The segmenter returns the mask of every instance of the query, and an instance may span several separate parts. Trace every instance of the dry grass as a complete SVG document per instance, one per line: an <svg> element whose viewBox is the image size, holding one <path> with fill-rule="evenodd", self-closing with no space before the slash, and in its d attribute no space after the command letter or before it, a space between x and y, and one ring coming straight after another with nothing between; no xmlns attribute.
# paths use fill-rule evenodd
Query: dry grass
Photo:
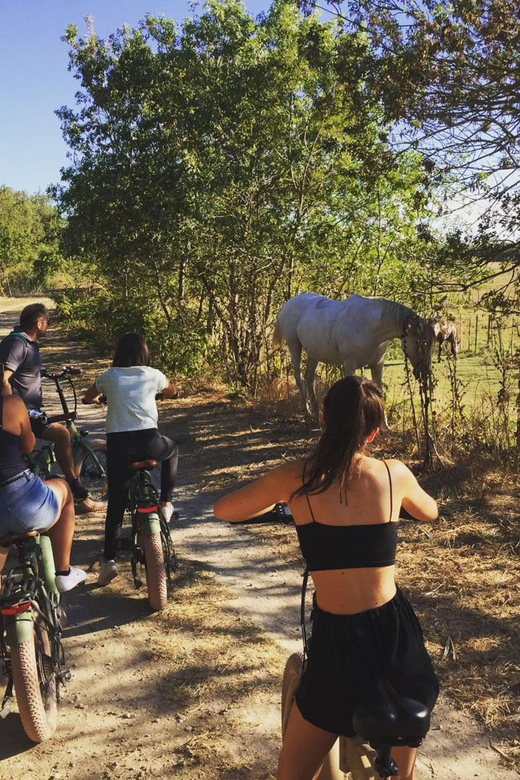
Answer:
<svg viewBox="0 0 520 780"><path fill-rule="evenodd" d="M210 767L212 776L230 780L266 780L274 772L276 753L271 740L266 739L274 724L262 722L261 714L279 700L281 679L285 658L283 652L242 615L227 605L231 595L214 577L195 562L183 565L175 587L176 600L160 615L161 636L153 645L153 662L162 665L164 673L161 685L161 695L166 695L171 703L170 712L178 724L177 736L167 744L171 776L191 780L206 778ZM243 750L243 739L248 739L248 750Z"/></svg>
<svg viewBox="0 0 520 780"><path fill-rule="evenodd" d="M437 524L427 526L405 521L402 525L399 555L398 579L420 616L428 646L445 691L460 708L476 716L490 731L494 745L503 755L520 765L520 743L518 739L520 720L520 612L520 537L518 532L520 477L491 470L491 462L468 454L464 460L421 476L421 482L440 502L441 515ZM294 399L262 398L258 404L220 397L214 398L211 414L215 421L213 426L200 418L200 406L193 420L200 420L204 430L192 429L194 449L189 454L208 475L208 489L230 489L288 457L296 457L309 450L316 437L292 411ZM298 560L299 556L292 527L250 527L261 543L271 545L276 553L291 562ZM389 432L380 437L377 455L383 457L404 457L410 446L410 434ZM198 405L200 399L190 398L185 404ZM417 462L409 464L418 473ZM209 443L219 445L215 451Z"/></svg>
<svg viewBox="0 0 520 780"><path fill-rule="evenodd" d="M422 475L421 482L441 503L441 519L433 526L402 523L398 578L419 614L430 651L445 690L462 709L471 712L490 729L495 748L520 767L520 644L519 477L497 471L493 462L469 452L452 464L449 458L433 473ZM257 762L246 766L240 743L244 712L261 713L263 702L278 700L284 655L253 626L228 607L229 595L196 563L183 571L174 601L160 618L164 631L155 651L165 670L163 684L178 707L178 740L174 744L173 775L193 780L207 776L201 766L213 764L216 776L226 780L267 779L273 768L273 751L266 755L267 738L258 723L251 726ZM250 402L213 383L183 383L184 399L163 406L163 416L171 422L171 432L181 447L184 479L195 477L203 490L230 489L285 459L303 454L312 446L317 433L305 426L299 413L293 380L285 378L262 389L258 401ZM254 527L253 533L291 562L299 556L291 527ZM406 429L385 434L379 441L378 456L410 458L414 441ZM61 349L59 360L76 363L80 355L89 368L88 381L105 366L74 344L63 345L63 335L53 328L57 340L48 347ZM410 466L418 470L419 460Z"/></svg>

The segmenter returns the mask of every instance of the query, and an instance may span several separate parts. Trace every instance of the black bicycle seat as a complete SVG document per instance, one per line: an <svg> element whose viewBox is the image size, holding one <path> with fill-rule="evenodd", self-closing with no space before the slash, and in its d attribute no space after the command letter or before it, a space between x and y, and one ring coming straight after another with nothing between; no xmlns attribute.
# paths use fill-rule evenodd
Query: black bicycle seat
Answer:
<svg viewBox="0 0 520 780"><path fill-rule="evenodd" d="M147 459L140 461L131 463L126 467L133 471L137 471L141 469L153 469L158 465L159 461L151 459Z"/></svg>
<svg viewBox="0 0 520 780"><path fill-rule="evenodd" d="M353 715L353 725L357 734L371 744L373 748L377 750L384 746L396 747L401 746L418 747L426 735L430 727L430 710L420 702L399 694L387 680L381 679L378 682L378 695L374 697L373 701L358 708Z"/></svg>
<svg viewBox="0 0 520 780"><path fill-rule="evenodd" d="M38 535L40 531L32 531L22 534L17 534L9 533L0 539L0 547L6 548L13 544L32 538Z"/></svg>

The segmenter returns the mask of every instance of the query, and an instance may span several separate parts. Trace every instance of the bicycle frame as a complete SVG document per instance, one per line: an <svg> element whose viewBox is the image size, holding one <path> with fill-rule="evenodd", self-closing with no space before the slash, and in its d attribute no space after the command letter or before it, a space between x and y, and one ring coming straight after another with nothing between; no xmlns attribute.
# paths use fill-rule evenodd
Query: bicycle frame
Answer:
<svg viewBox="0 0 520 780"><path fill-rule="evenodd" d="M105 471L95 452L86 439L88 432L86 428L78 428L75 423L77 411L77 396L75 386L70 377L80 371L66 366L61 374L46 373L44 376L54 382L63 411L62 415L54 415L48 418L49 423L58 422L64 422L69 432L71 443L73 461L76 466L80 456L85 449L92 457L101 474L105 475ZM52 466L56 461L55 448L53 442L47 442L35 453L27 456L32 471L43 479L48 479L51 475ZM60 380L63 378L67 379L73 392L74 408L70 410Z"/></svg>

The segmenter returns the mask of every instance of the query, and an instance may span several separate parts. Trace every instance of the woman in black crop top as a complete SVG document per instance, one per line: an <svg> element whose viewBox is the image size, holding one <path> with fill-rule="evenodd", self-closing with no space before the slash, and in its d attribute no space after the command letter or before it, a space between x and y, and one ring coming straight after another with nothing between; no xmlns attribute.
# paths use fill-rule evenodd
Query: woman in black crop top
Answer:
<svg viewBox="0 0 520 780"><path fill-rule="evenodd" d="M385 420L381 391L374 383L352 375L332 385L324 401L321 436L309 459L285 463L251 484L220 499L215 506L216 518L236 522L258 516L272 509L276 503L287 503L292 511L302 551L315 586L316 597L309 657L293 704L279 762L277 780L313 780L338 735L353 737L352 715L359 706L374 700L378 679L385 678L400 693L434 708L439 686L414 611L394 582L398 522L401 506L420 522L437 519L437 503L420 487L411 471L398 460L381 461L367 455L366 450ZM414 780L416 749L402 748L392 750L400 771L399 780Z"/></svg>
<svg viewBox="0 0 520 780"><path fill-rule="evenodd" d="M34 449L35 439L24 402L17 395L0 396L0 540L7 544L7 535L47 530L52 543L56 569L56 584L59 591L64 592L85 581L86 576L83 570L70 566L70 555L75 523L74 500L68 483L64 479L53 478L44 482L29 469L24 457ZM0 547L0 573L7 559L8 547Z"/></svg>

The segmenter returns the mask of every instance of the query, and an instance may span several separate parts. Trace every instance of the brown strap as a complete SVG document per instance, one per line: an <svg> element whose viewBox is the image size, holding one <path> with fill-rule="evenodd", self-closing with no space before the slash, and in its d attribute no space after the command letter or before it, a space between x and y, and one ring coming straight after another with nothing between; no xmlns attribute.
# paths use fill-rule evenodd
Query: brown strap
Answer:
<svg viewBox="0 0 520 780"><path fill-rule="evenodd" d="M389 521L393 520L392 519L393 511L393 496L392 483L390 471L388 465L385 460L381 461L383 462L386 468L388 474L390 490L390 512Z"/></svg>

